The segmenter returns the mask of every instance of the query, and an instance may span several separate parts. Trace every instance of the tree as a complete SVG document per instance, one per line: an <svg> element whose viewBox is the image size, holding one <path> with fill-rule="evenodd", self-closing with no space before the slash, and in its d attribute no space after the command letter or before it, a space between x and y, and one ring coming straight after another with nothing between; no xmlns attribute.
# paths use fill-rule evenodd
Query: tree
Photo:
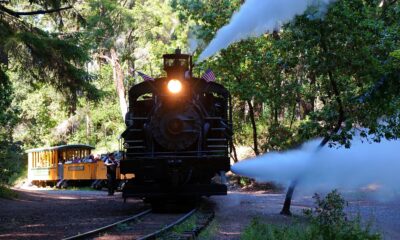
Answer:
<svg viewBox="0 0 400 240"><path fill-rule="evenodd" d="M179 45L183 39L180 35L184 29L178 29L178 21L171 9L167 1L147 1L143 2L102 0L95 0L87 2L87 10L83 15L86 20L86 40L99 60L100 66L102 63L101 59L112 66L114 83L119 97L120 107L123 120L127 110L127 105L125 97L125 82L127 72L133 69L139 69L147 71L152 75L156 75L161 73L161 56ZM162 16L170 16L167 18Z"/></svg>
<svg viewBox="0 0 400 240"><path fill-rule="evenodd" d="M31 24L29 19L21 19L21 16L34 16L40 14L53 14L59 16L60 20L61 11L69 10L73 6L59 7L64 1L30 1L30 5L24 7L31 9L30 11L20 11L13 8L23 7L9 1L0 2L0 44L1 48L0 52L3 62L7 62L13 71L18 71L21 78L25 78L33 85L36 81L48 83L54 86L58 92L62 92L71 105L69 111L71 115L76 109L77 96L78 92L84 92L89 97L93 97L94 89L89 81L90 77L83 68L84 63L88 61L89 59L85 51L77 45L79 40L76 36L64 36L60 34L51 34ZM32 10L42 6L44 9L36 10Z"/></svg>
<svg viewBox="0 0 400 240"><path fill-rule="evenodd" d="M324 19L311 19L305 15L298 17L294 23L287 26L283 34L285 39L293 44L294 54L301 57L298 64L305 65L305 70L317 78L315 83L319 91L314 94L322 101L321 107L310 113L310 121L301 126L300 130L305 128L310 129L307 125L312 125L315 132L307 133L307 137L318 136L324 137L320 145L339 143L349 147L354 133L354 127L361 127L363 136L370 134L375 134L375 141L379 141L382 136L390 140L399 136L398 128L394 122L398 117L399 97L394 93L400 89L393 85L399 81L398 70L392 67L390 53L395 49L391 38L399 33L388 33L393 26L389 25L379 15L380 10L375 3L360 1L339 1L330 8ZM290 214L290 201L296 182L296 180L289 188L284 206L282 210L282 214Z"/></svg>
<svg viewBox="0 0 400 240"><path fill-rule="evenodd" d="M13 102L21 89L16 89L14 85L15 80L23 86L28 85L34 88L39 88L44 85L51 85L57 92L62 94L69 107L68 111L71 115L75 112L78 96L81 94L93 99L97 90L90 83L91 79L83 67L89 58L85 50L79 46L79 37L73 34L67 35L54 31L50 33L52 29L42 30L41 21L52 22L61 29L64 17L63 12L72 11L72 7L68 1L59 1L33 0L26 4L14 1L0 1L0 92L1 90L0 107L0 185L7 183L8 179L23 169L24 164L22 154L21 143L15 141L13 133L21 119L19 106ZM50 117L47 111L45 116Z"/></svg>

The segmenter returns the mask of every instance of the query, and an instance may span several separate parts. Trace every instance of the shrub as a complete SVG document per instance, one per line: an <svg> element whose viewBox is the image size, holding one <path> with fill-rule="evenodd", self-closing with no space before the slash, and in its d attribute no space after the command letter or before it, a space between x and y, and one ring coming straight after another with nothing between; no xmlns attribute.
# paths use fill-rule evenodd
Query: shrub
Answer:
<svg viewBox="0 0 400 240"><path fill-rule="evenodd" d="M6 186L5 186L1 184L0 185L0 198L5 198L10 199L19 197L18 196L18 194Z"/></svg>
<svg viewBox="0 0 400 240"><path fill-rule="evenodd" d="M368 240L381 239L380 235L375 233L370 233L369 226L362 227L361 220L359 216L353 219L349 219L344 212L344 208L346 203L337 190L331 192L324 198L317 194L313 195L317 206L312 210L305 210L305 216L310 220L310 228L312 239L317 239L319 238L328 240L333 239L344 240L348 239L355 240L359 239L362 240Z"/></svg>
<svg viewBox="0 0 400 240"><path fill-rule="evenodd" d="M344 212L345 203L346 203L336 189L323 198L317 194L313 195L317 206L313 209L306 210L304 213L308 221L306 225L302 224L294 224L287 226L278 226L261 223L259 219L254 219L248 227L247 226L241 236L243 240L251 239L258 240L256 239L287 240L296 239L300 240L304 239L333 240L376 240L381 239L380 234L370 232L369 226L363 227L359 216L351 220L350 221Z"/></svg>
<svg viewBox="0 0 400 240"><path fill-rule="evenodd" d="M259 218L254 218L251 222L249 226L245 228L244 232L240 235L242 240L273 240L277 239L282 240L310 240L308 232L304 232L303 226L299 224L294 225L290 226L278 226L269 224L265 224L261 222Z"/></svg>
<svg viewBox="0 0 400 240"><path fill-rule="evenodd" d="M254 183L254 180L250 178L246 177L240 177L240 184L243 188L243 186L247 186L251 184L253 181Z"/></svg>
<svg viewBox="0 0 400 240"><path fill-rule="evenodd" d="M26 159L23 158L23 154L20 145L6 141L2 141L0 144L0 197L7 198L15 198L15 193L7 187L15 183L14 182L22 175L27 172L23 170L27 169L26 168Z"/></svg>

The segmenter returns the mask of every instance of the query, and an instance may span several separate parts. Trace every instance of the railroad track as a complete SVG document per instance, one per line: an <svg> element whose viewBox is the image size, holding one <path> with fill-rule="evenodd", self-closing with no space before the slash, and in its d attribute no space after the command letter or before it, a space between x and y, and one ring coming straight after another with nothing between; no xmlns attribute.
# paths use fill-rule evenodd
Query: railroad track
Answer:
<svg viewBox="0 0 400 240"><path fill-rule="evenodd" d="M195 208L183 214L165 214L153 213L151 209L145 210L135 215L128 218L91 231L66 238L63 240L90 239L104 240L107 239L136 239L140 240L151 239L179 239L183 240L188 239L192 239L199 234L201 230L207 226L214 216L214 212L209 210L199 209ZM189 219L190 219L189 229L184 229L179 232L172 232L171 230L184 222Z"/></svg>

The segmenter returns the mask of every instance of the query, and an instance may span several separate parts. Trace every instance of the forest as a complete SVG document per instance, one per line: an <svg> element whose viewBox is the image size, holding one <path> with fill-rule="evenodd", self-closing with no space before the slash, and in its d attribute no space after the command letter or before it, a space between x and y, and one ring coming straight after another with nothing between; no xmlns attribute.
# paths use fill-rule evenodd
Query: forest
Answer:
<svg viewBox="0 0 400 240"><path fill-rule="evenodd" d="M29 0L0 0L0 185L9 185L26 170L26 161L24 151L31 148L76 143L91 144L100 152L118 150L118 138L125 128L124 119L127 104L126 93L132 85L144 81L132 69L157 77L163 75L162 55L180 48L185 53L191 53L196 60L221 27L227 24L244 1L239 0ZM320 137L330 146L339 144L349 148L355 129L361 130L361 135L375 134L374 138L365 140L378 142L382 139L397 139L400 134L400 3L396 0L339 0L332 3L322 17L311 7L305 12L275 31L239 41L195 66L195 75L200 75L210 68L216 74L216 81L229 88L233 98L234 146L251 146L254 155L292 148L309 139ZM237 161L237 152L233 151L232 158Z"/></svg>

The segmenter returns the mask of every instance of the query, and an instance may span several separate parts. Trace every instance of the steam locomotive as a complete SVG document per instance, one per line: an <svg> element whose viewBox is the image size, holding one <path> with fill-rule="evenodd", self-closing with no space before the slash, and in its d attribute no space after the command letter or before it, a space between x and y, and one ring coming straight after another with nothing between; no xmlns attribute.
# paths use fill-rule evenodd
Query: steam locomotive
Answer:
<svg viewBox="0 0 400 240"><path fill-rule="evenodd" d="M227 188L225 184L218 183L212 180L217 176L223 177L225 172L230 170L229 152L232 146L232 113L230 93L226 88L217 83L192 76L192 57L186 54L182 54L178 48L174 54L167 54L163 55L164 63L164 69L167 76L142 82L131 87L129 91L129 108L125 119L126 129L122 135L125 152L125 158L120 164L120 170L122 174L134 174L134 178L128 180L122 190L124 199L131 197L141 198L152 203L156 203L171 198L179 199L195 197L227 194Z"/></svg>

